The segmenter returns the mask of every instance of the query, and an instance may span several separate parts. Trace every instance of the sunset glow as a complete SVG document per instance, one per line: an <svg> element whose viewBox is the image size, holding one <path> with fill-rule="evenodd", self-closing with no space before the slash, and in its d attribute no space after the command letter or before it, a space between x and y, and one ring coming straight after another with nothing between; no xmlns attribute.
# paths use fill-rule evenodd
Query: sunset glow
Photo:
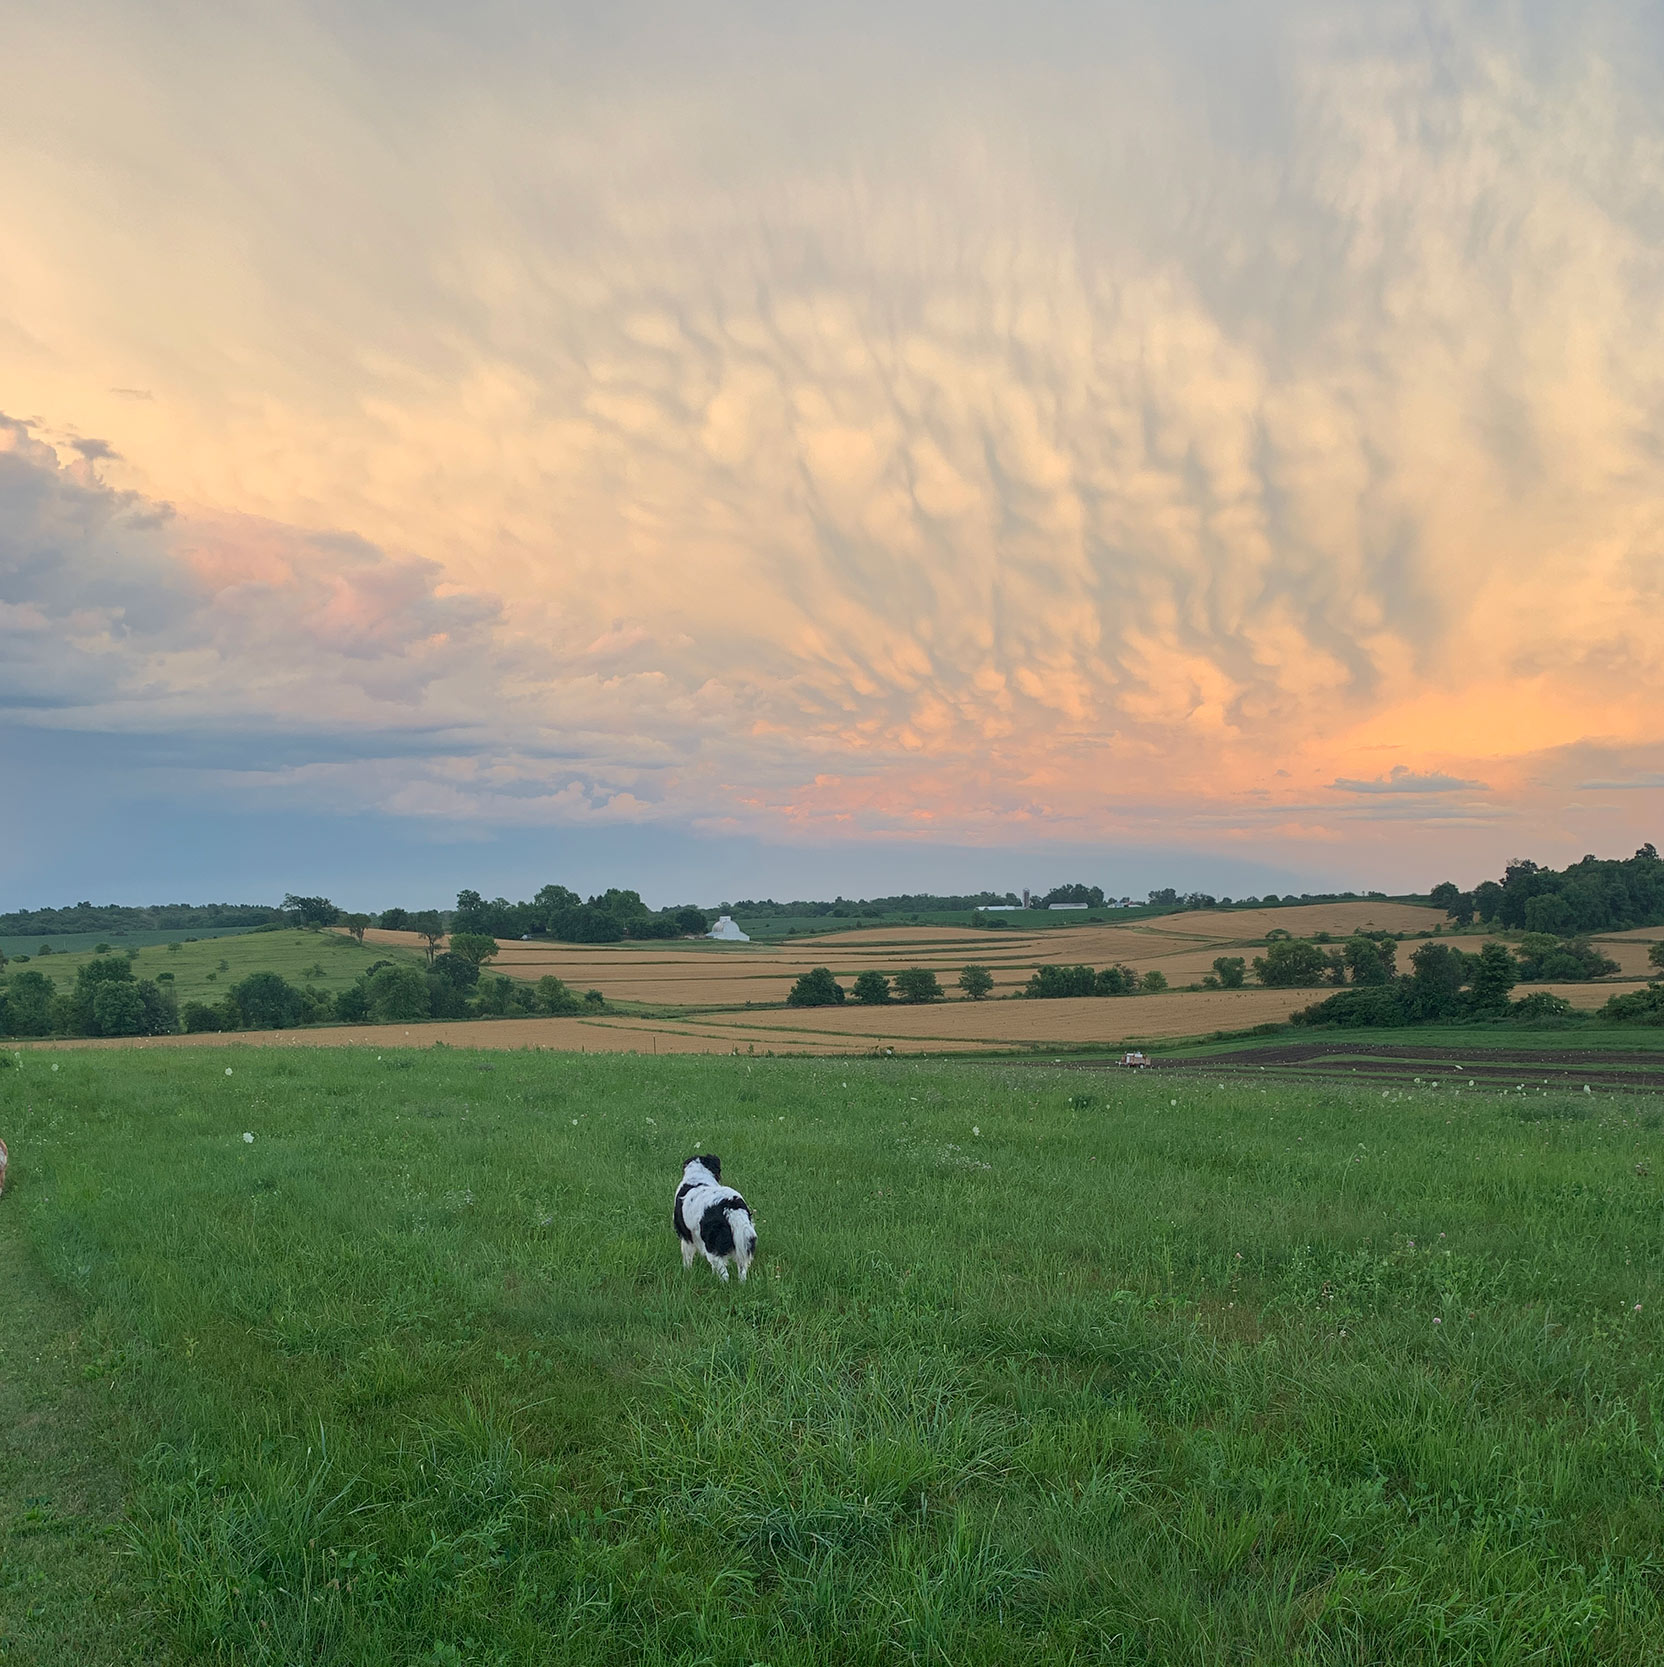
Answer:
<svg viewBox="0 0 1664 1667"><path fill-rule="evenodd" d="M385 818L465 843L624 826L826 848L865 839L1006 850L1170 848L1201 878L1215 854L1336 883L1396 888L1494 873L1508 855L1628 854L1664 810L1664 140L1656 18L1600 5L1556 23L1491 6L1034 8L870 10L621 8L603 28L576 11L353 9L241 17L89 3L13 16L0 120L0 682L14 783L61 743L132 748L120 795L243 813ZM28 894L58 881L47 837L6 822Z"/></svg>

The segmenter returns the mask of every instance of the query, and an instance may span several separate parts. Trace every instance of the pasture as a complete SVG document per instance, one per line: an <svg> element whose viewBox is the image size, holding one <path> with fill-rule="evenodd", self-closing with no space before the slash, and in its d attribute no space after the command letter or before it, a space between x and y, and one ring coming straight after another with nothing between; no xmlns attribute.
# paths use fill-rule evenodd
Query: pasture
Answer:
<svg viewBox="0 0 1664 1667"><path fill-rule="evenodd" d="M63 989L73 985L78 968L93 957L102 942L113 946L105 953L126 954L129 944L138 948L131 967L135 978L152 980L167 974L179 1000L218 1001L234 983L255 972L275 972L297 985L309 985L334 992L348 987L373 961L409 958L426 960L420 939L411 934L409 943L364 947L345 933L297 929L246 931L187 939L147 933L89 941L79 949L30 958L30 969L47 974ZM156 941L139 944L137 939L153 935Z"/></svg>
<svg viewBox="0 0 1664 1667"><path fill-rule="evenodd" d="M23 1051L0 1071L0 1118L16 1181L0 1204L0 1260L10 1293L0 1403L26 1430L0 1461L0 1657L8 1662L609 1663L1649 1663L1663 1656L1658 1323L1663 1102L1645 1096L1248 1080L1201 1071L1097 1076L993 1063L632 1057L290 1047ZM681 1271L667 1205L683 1156L715 1149L759 1218L760 1260L744 1288Z"/></svg>

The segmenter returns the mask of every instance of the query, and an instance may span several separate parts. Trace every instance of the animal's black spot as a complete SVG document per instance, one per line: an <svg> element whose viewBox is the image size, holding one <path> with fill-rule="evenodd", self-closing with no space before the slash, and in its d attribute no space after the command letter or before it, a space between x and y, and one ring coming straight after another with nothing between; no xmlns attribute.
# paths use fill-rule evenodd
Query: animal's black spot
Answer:
<svg viewBox="0 0 1664 1667"><path fill-rule="evenodd" d="M746 1211L745 1203L739 1195L733 1194L711 1205L702 1213L699 1229L700 1241L709 1254L717 1256L732 1255L735 1250L735 1240L730 1211Z"/></svg>
<svg viewBox="0 0 1664 1667"><path fill-rule="evenodd" d="M673 1225L678 1236L687 1242L692 1242L693 1236L684 1222L681 1206L684 1198L698 1183L690 1182L683 1182L678 1189L673 1202Z"/></svg>

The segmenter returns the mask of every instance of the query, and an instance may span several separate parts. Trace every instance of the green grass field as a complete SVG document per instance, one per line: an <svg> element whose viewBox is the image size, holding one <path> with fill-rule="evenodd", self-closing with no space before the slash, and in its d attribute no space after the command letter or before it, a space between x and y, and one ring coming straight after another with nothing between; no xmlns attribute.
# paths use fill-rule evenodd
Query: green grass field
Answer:
<svg viewBox="0 0 1664 1667"><path fill-rule="evenodd" d="M204 939L246 935L250 929L246 927L228 927L206 928L196 927L187 931L139 930L113 933L109 931L77 933L0 935L0 952L9 957L16 955L34 956L42 945L49 945L53 953L77 953L94 950L99 943L107 943L121 951L130 946L141 949L179 940L187 936Z"/></svg>
<svg viewBox="0 0 1664 1667"><path fill-rule="evenodd" d="M362 946L343 933L290 929L244 933L189 941L174 937L143 946L132 966L135 977L144 979L170 973L178 1000L218 1001L238 980L261 970L279 973L293 983L335 991L346 988L374 961L409 958L410 951L381 945ZM62 989L73 985L77 969L96 953L96 943L76 951L31 957L28 967L51 976ZM113 953L126 953L122 941L99 939L112 945Z"/></svg>
<svg viewBox="0 0 1664 1667"><path fill-rule="evenodd" d="M1542 1097L1165 1075L1100 1078L1010 1066L287 1049L29 1053L0 1071L0 1123L15 1163L0 1222L9 1303L7 1411L35 1409L34 1460L0 1464L0 1660L375 1664L642 1663L1652 1663L1664 1657L1664 1432L1655 1424L1664 1102L1628 1094ZM761 1255L745 1288L682 1272L667 1208L682 1157L714 1149L758 1216Z"/></svg>

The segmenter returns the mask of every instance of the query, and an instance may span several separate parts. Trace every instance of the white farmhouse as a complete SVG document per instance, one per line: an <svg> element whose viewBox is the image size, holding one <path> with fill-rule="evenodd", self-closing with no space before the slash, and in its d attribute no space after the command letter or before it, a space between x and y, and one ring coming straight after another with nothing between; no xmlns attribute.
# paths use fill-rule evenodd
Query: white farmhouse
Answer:
<svg viewBox="0 0 1664 1667"><path fill-rule="evenodd" d="M730 915L723 915L717 921L714 927L706 934L708 938L721 941L736 942L750 942L748 935L742 932Z"/></svg>

